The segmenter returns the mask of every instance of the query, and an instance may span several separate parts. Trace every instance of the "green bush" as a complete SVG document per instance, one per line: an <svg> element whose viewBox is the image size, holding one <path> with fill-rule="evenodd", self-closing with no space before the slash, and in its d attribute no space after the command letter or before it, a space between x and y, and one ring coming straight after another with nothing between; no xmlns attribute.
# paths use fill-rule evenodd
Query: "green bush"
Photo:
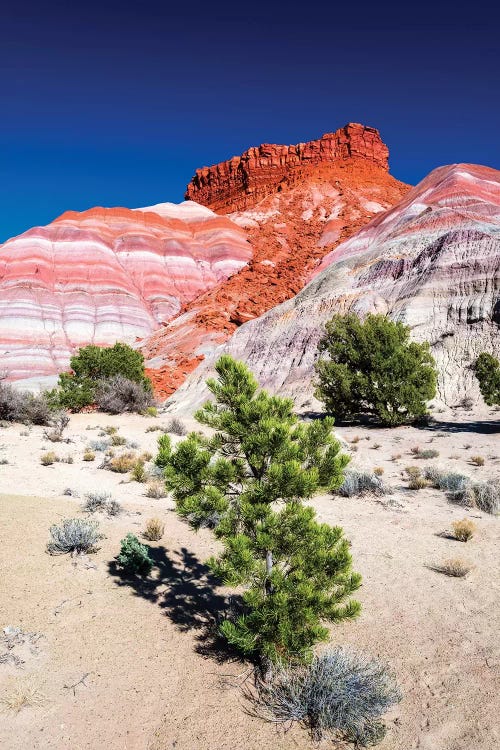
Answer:
<svg viewBox="0 0 500 750"><path fill-rule="evenodd" d="M154 563L149 556L149 548L145 545L141 544L135 535L128 533L125 538L121 540L121 548L120 553L116 558L119 565L128 572L144 575L148 575Z"/></svg>
<svg viewBox="0 0 500 750"><path fill-rule="evenodd" d="M353 312L346 315L335 315L326 325L326 332L319 344L320 357L316 365L317 379L316 397L324 403L326 410L337 418L355 418L362 414L372 415L384 425L393 426L413 421L427 414L426 402L434 397L436 392L436 373L434 360L429 351L429 343L416 343L409 340L410 329L399 322L394 322L382 315L368 315L363 322Z"/></svg>
<svg viewBox="0 0 500 750"><path fill-rule="evenodd" d="M270 663L289 658L299 662L309 659L314 644L329 637L324 623L357 617L361 606L349 597L361 584L361 576L352 572L349 545L341 528L316 522L314 509L301 501L311 498L319 488L336 489L341 485L348 457L340 452L340 443L332 436L333 418L300 423L293 412L293 401L258 391L258 384L246 366L223 355L216 364L217 379L210 379L207 384L215 399L197 412L195 419L215 430L210 439L193 432L171 452L169 440L163 435L159 441L161 454L156 465L165 466L166 486L173 494L179 514L195 528L210 526L223 546L222 554L208 562L212 570L226 585L242 588L243 608L221 622L220 633L233 648L259 661L264 672L268 671Z"/></svg>
<svg viewBox="0 0 500 750"><path fill-rule="evenodd" d="M491 406L500 404L500 364L499 360L488 353L481 353L476 361L474 365L474 370L479 383L480 389L484 400L487 405Z"/></svg>
<svg viewBox="0 0 500 750"><path fill-rule="evenodd" d="M70 358L71 373L62 373L59 377L58 387L50 392L50 402L55 407L67 408L77 411L95 402L98 393L100 394L108 381L119 376L124 379L140 386L140 390L143 395L140 406L141 410L146 408L152 394L152 386L150 380L145 376L143 355L126 344L118 343L111 347L101 347L90 345L79 349L78 354Z"/></svg>

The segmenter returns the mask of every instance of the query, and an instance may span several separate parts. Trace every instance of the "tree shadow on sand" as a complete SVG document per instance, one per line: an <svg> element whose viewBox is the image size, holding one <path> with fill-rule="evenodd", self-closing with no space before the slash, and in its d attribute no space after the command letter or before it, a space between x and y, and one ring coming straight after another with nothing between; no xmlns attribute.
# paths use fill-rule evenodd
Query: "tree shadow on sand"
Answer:
<svg viewBox="0 0 500 750"><path fill-rule="evenodd" d="M130 587L135 594L159 606L181 632L196 631L196 651L202 655L213 658L220 663L241 658L218 634L218 628L221 621L241 608L241 598L219 594L216 590L220 583L212 574L209 568L192 553L184 547L177 551L168 552L164 546L148 548L154 567L150 576L142 577L122 570L115 559L108 563L109 572L117 585Z"/></svg>

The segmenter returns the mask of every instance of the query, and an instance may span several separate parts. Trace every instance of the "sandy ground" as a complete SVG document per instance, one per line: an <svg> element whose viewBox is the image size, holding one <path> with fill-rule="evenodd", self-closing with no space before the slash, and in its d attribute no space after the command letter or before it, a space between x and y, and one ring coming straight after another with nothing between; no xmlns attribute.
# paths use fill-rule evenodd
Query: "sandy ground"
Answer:
<svg viewBox="0 0 500 750"><path fill-rule="evenodd" d="M176 517L170 500L145 498L143 485L81 460L86 444L98 438L99 425L113 425L140 449L154 452L159 432L145 432L150 425L166 423L167 419L95 414L73 416L66 434L72 442L52 445L43 436L44 428L12 425L0 431L0 478L0 630L10 625L40 636L37 641L10 650L24 661L21 666L0 663L0 702L28 685L37 692L41 704L16 712L0 704L0 748L7 750L100 750L214 750L240 748L245 750L311 748L307 733L296 727L285 735L247 713L248 706L238 685L248 670L244 664L219 660L203 640L204 624L223 603L224 590L216 588L202 562L216 549L211 532L194 533ZM499 617L499 519L454 506L437 490L409 491L401 474L406 465L432 464L482 479L500 478L500 440L498 411L472 417L470 412L436 416L441 422L431 429L399 428L394 430L339 428L339 434L351 448L354 468L382 467L393 494L383 499L318 497L312 502L321 520L342 525L351 541L355 567L364 577L359 597L364 609L358 621L332 629L332 642L350 644L386 660L397 675L404 694L403 702L387 717L389 730L380 750L492 750L500 745L499 706L500 670ZM67 487L79 493L105 489L124 505L124 512L114 519L99 515L104 538L98 553L77 561L67 556L52 557L44 552L50 525L81 513L81 498L62 495ZM134 585L122 577L112 563L122 537L130 531L139 536L147 518L158 516L166 523L163 540L151 544L157 565L149 582ZM427 567L457 555L471 563L473 571L464 579L449 578ZM472 517L477 526L476 536L466 545L444 536L453 519ZM73 456L74 464L40 465L40 456L45 449ZM422 462L410 454L414 445L436 448L440 457ZM486 458L482 468L470 465L473 454Z"/></svg>

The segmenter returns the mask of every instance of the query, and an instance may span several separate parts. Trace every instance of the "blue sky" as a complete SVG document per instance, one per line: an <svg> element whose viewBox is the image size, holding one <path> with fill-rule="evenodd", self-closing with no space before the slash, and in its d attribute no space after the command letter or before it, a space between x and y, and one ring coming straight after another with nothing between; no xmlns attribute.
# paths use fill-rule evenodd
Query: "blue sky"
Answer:
<svg viewBox="0 0 500 750"><path fill-rule="evenodd" d="M135 207L169 200L180 201L194 169L223 160L261 142L293 143L312 139L352 121L378 127L390 150L391 171L395 176L414 185L436 166L464 160L500 168L500 67L497 18L482 0L461 11L457 3L341 3L267 3L185 2L179 5L153 0L131 3L104 0L76 4L49 0L45 3L26 1L3 8L0 30L0 241L53 218L67 209L81 210L96 205Z"/></svg>

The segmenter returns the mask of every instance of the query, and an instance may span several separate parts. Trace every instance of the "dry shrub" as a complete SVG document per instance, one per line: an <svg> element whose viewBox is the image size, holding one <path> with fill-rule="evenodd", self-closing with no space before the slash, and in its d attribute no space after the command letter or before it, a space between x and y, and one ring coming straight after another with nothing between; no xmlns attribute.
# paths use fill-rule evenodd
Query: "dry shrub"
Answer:
<svg viewBox="0 0 500 750"><path fill-rule="evenodd" d="M298 722L308 727L314 740L330 739L334 741L336 747L339 740L354 742L357 747L376 744L385 736L386 728L381 718L384 712L401 700L401 694L393 677L384 664L376 660L343 648L336 648L316 656L309 666L296 668L284 666L276 669L270 681L258 683L257 707L259 714L269 721L289 725L293 722Z"/></svg>
<svg viewBox="0 0 500 750"><path fill-rule="evenodd" d="M47 551L53 555L70 553L75 554L95 552L97 543L103 537L99 530L99 524L95 521L74 518L72 519L65 519L60 526L54 525L50 527L50 533L52 540L47 545Z"/></svg>
<svg viewBox="0 0 500 750"><path fill-rule="evenodd" d="M415 476L411 477L408 485L409 489L414 490L420 490L426 487L427 483L425 479L421 476Z"/></svg>
<svg viewBox="0 0 500 750"><path fill-rule="evenodd" d="M52 465L60 460L56 453L53 451L49 451L41 455L40 459L40 463L45 466Z"/></svg>
<svg viewBox="0 0 500 750"><path fill-rule="evenodd" d="M186 436L187 430L184 424L180 419L176 418L172 418L169 422L166 428L166 432L174 434L180 436Z"/></svg>
<svg viewBox="0 0 500 750"><path fill-rule="evenodd" d="M8 383L0 382L0 421L29 423L39 425L46 425L50 424L52 414L46 394L34 395L30 393L22 392L18 390Z"/></svg>
<svg viewBox="0 0 500 750"><path fill-rule="evenodd" d="M442 564L432 566L432 569L445 575L452 577L464 577L471 571L471 566L467 562L460 558L451 558L444 560Z"/></svg>
<svg viewBox="0 0 500 750"><path fill-rule="evenodd" d="M144 537L150 541L159 541L162 537L164 533L164 525L160 519L156 518L148 519L145 529L143 533Z"/></svg>
<svg viewBox="0 0 500 750"><path fill-rule="evenodd" d="M484 466L485 462L484 456L476 455L475 456L471 456L470 461L473 465L480 467L480 466Z"/></svg>
<svg viewBox="0 0 500 750"><path fill-rule="evenodd" d="M153 481L148 484L145 493L147 497L157 499L166 498L167 494L165 483L161 481Z"/></svg>
<svg viewBox="0 0 500 750"><path fill-rule="evenodd" d="M132 471L137 461L137 457L135 453L131 452L127 452L121 454L117 456L112 457L108 464L108 467L111 471L124 474Z"/></svg>
<svg viewBox="0 0 500 750"><path fill-rule="evenodd" d="M111 445L116 446L121 446L126 444L126 438L115 433L111 434Z"/></svg>
<svg viewBox="0 0 500 750"><path fill-rule="evenodd" d="M376 466L378 467L374 467L373 472L376 476L382 476L384 473L384 468L380 466Z"/></svg>
<svg viewBox="0 0 500 750"><path fill-rule="evenodd" d="M406 475L407 474L410 479L415 479L421 477L422 472L420 468L416 466L409 466L405 468Z"/></svg>
<svg viewBox="0 0 500 750"><path fill-rule="evenodd" d="M95 459L95 453L91 451L86 451L83 455L83 461L90 462L94 461Z"/></svg>
<svg viewBox="0 0 500 750"><path fill-rule="evenodd" d="M343 483L336 492L344 497L361 496L368 494L381 495L390 494L390 490L382 481L379 477L372 473L362 472L352 470L346 472Z"/></svg>
<svg viewBox="0 0 500 750"><path fill-rule="evenodd" d="M461 520L453 521L452 525L454 537L459 541L466 542L473 536L476 529L474 522L469 519L465 519Z"/></svg>
<svg viewBox="0 0 500 750"><path fill-rule="evenodd" d="M392 454L391 459L394 463L395 462L402 458L402 454L398 453L394 453L396 454Z"/></svg>
<svg viewBox="0 0 500 750"><path fill-rule="evenodd" d="M63 442L63 433L69 423L70 418L64 411L53 416L50 422L51 426L51 430L44 431L44 437L52 442Z"/></svg>
<svg viewBox="0 0 500 750"><path fill-rule="evenodd" d="M120 375L116 375L100 382L96 391L96 401L99 408L112 414L118 414L126 412L135 412L142 413L152 402L152 395L145 388L142 384L128 379Z"/></svg>
<svg viewBox="0 0 500 750"><path fill-rule="evenodd" d="M360 439L359 435L352 436L351 443L355 444L359 442L360 440Z"/></svg>

